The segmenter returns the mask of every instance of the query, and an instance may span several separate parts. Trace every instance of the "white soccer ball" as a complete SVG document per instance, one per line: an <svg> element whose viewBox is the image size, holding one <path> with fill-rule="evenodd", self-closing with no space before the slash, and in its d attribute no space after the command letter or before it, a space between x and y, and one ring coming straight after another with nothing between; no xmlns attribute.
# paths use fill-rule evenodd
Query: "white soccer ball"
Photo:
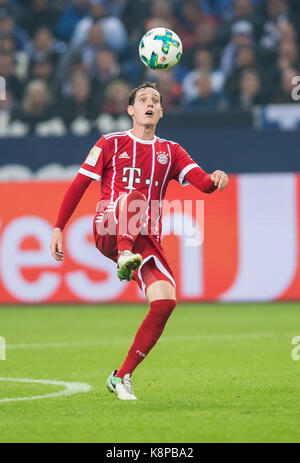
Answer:
<svg viewBox="0 0 300 463"><path fill-rule="evenodd" d="M176 33L169 29L160 27L149 30L145 35L144 35L139 44L139 54L142 61L145 65L147 67L154 70L167 70L172 68L180 61L182 54L182 44L180 39Z"/></svg>

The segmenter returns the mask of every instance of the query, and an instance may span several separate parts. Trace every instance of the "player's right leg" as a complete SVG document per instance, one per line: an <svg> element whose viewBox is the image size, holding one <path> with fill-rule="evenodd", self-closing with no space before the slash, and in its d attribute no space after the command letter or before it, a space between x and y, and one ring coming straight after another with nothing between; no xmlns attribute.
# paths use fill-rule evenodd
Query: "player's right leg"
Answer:
<svg viewBox="0 0 300 463"><path fill-rule="evenodd" d="M137 191L134 191L119 198L119 200L116 206L117 230L117 245L118 251L117 274L120 280L131 280L133 273L142 263L142 258L141 254L132 252L133 247L137 236L140 232L141 220L147 205L145 196L141 193Z"/></svg>
<svg viewBox="0 0 300 463"><path fill-rule="evenodd" d="M121 195L115 203L113 210L108 201L104 200L99 203L94 221L94 237L97 249L105 256L117 262L117 274L120 279L129 281L132 277L135 270L138 269L142 262L142 258L141 254L132 252L133 247L140 230L141 217L146 207L146 199L144 195L139 192L135 191L133 193Z"/></svg>

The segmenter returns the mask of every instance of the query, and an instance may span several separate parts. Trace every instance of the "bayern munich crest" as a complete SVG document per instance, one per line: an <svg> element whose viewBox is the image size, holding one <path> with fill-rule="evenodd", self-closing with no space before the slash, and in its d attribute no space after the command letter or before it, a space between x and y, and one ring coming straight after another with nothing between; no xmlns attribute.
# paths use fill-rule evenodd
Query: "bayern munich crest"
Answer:
<svg viewBox="0 0 300 463"><path fill-rule="evenodd" d="M160 152L156 153L157 155L157 160L159 163L164 165L165 164L168 162L168 154L164 152Z"/></svg>

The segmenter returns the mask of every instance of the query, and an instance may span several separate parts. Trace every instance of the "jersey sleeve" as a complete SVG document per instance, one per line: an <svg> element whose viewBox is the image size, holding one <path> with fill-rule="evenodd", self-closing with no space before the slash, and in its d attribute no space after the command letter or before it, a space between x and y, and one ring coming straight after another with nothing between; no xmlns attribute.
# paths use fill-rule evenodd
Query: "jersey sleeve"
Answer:
<svg viewBox="0 0 300 463"><path fill-rule="evenodd" d="M185 178L187 173L191 170L197 167L199 168L198 164L196 164L186 151L179 145L175 145L173 156L172 179L178 181L181 185L185 186L191 183Z"/></svg>
<svg viewBox="0 0 300 463"><path fill-rule="evenodd" d="M88 154L85 160L79 169L79 173L97 181L101 181L102 175L103 174L104 160L107 140L102 136L91 149Z"/></svg>
<svg viewBox="0 0 300 463"><path fill-rule="evenodd" d="M66 192L64 196L63 200L61 204L58 216L55 226L63 230L68 221L76 208L82 197L92 180L92 179L79 173L78 173Z"/></svg>

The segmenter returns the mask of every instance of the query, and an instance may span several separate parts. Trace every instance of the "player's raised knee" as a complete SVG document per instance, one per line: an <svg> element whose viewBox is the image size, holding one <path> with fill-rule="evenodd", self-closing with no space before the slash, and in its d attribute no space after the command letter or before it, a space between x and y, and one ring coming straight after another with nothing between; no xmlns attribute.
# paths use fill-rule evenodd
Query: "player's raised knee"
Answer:
<svg viewBox="0 0 300 463"><path fill-rule="evenodd" d="M127 201L135 201L137 200L142 201L146 201L146 198L144 194L139 191L133 191L127 195Z"/></svg>

